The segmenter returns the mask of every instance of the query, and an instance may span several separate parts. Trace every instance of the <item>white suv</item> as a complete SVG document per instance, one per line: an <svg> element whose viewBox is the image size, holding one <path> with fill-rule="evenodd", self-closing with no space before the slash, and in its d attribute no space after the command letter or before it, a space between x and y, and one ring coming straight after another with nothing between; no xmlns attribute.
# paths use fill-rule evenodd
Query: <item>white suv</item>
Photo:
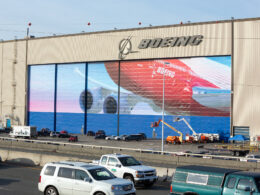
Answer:
<svg viewBox="0 0 260 195"><path fill-rule="evenodd" d="M76 162L65 161L59 162L47 163L43 168L40 175L38 186L39 191L44 192L45 195L88 195L134 195L136 191L132 182L124 179L117 178L109 171L106 168L81 162Z"/></svg>

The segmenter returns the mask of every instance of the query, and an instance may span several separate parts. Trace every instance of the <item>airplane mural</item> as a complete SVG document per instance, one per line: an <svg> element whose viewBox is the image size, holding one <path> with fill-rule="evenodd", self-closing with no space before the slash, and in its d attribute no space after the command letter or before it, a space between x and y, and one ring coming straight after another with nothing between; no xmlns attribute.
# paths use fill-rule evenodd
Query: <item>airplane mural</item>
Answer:
<svg viewBox="0 0 260 195"><path fill-rule="evenodd" d="M88 81L92 86L88 87L88 91L82 91L79 100L80 106L83 112L87 110L88 113L106 113L115 114L120 106L120 114L141 114L160 115L162 112L163 94L164 92L164 101L166 114L172 115L215 116L230 116L230 99L231 75L230 56L226 57L207 57L176 59L155 60L135 61L122 61L120 64L120 83L118 77L118 73L119 69L118 62L110 62L104 63L103 70L99 71L103 74L98 80L96 76L89 74ZM120 86L120 99L118 96L118 86ZM87 102L85 99L87 96Z"/></svg>

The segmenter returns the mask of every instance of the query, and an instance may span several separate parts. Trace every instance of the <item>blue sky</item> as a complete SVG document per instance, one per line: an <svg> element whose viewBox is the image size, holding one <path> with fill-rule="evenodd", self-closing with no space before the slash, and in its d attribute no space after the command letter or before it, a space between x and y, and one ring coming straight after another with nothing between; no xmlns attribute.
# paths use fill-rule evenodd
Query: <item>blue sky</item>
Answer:
<svg viewBox="0 0 260 195"><path fill-rule="evenodd" d="M83 31L90 32L104 30L113 30L114 28L121 29L139 27L146 27L150 25L156 26L160 25L177 24L181 22L186 23L187 21L196 22L210 21L230 19L232 16L236 19L243 18L260 17L259 11L260 9L260 0L196 0L114 0L21 0L0 0L1 4L0 19L0 39L9 40L16 38L25 38L27 25L31 21L30 34L38 37L64 34L79 33ZM92 23L89 27L88 22Z"/></svg>

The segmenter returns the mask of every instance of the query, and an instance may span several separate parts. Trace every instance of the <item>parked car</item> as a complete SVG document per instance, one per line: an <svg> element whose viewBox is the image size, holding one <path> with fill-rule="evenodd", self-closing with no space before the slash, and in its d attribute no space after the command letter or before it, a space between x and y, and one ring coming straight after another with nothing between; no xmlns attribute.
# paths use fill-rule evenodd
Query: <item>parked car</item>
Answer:
<svg viewBox="0 0 260 195"><path fill-rule="evenodd" d="M103 130L99 130L94 134L97 135L102 134L106 135L105 131Z"/></svg>
<svg viewBox="0 0 260 195"><path fill-rule="evenodd" d="M10 133L12 129L7 127L5 128L4 129L4 133Z"/></svg>
<svg viewBox="0 0 260 195"><path fill-rule="evenodd" d="M146 134L144 133L137 133L141 135L142 139L142 140L146 140L147 138Z"/></svg>
<svg viewBox="0 0 260 195"><path fill-rule="evenodd" d="M185 166L177 167L175 172L172 178L170 189L170 195L181 194L203 195L214 194L224 195L243 194L253 194L255 195L260 194L260 173L254 172L250 172L233 169L220 168L216 167L200 166L191 165Z"/></svg>
<svg viewBox="0 0 260 195"><path fill-rule="evenodd" d="M78 136L70 136L68 141L71 142L78 142Z"/></svg>
<svg viewBox="0 0 260 195"><path fill-rule="evenodd" d="M50 133L50 137L58 137L60 133L60 132L55 131L51 131Z"/></svg>
<svg viewBox="0 0 260 195"><path fill-rule="evenodd" d="M104 134L97 134L97 136L96 134L94 138L97 139L105 139L106 137L106 135Z"/></svg>
<svg viewBox="0 0 260 195"><path fill-rule="evenodd" d="M124 140L127 141L135 140L136 141L141 141L142 139L142 135L138 134L133 134L126 136Z"/></svg>
<svg viewBox="0 0 260 195"><path fill-rule="evenodd" d="M132 182L131 181L122 179L115 176L108 170L102 166L94 165L89 164L81 162L75 162L64 161L60 162L48 163L42 168L40 175L38 185L38 189L46 195L67 195L80 194L103 195L135 195L136 191Z"/></svg>
<svg viewBox="0 0 260 195"><path fill-rule="evenodd" d="M133 157L129 155L119 154L107 154L101 156L100 160L95 160L94 159L93 164L97 164L101 166L103 166L115 174L117 177L126 179L130 180L135 184L144 184L146 188L147 187L151 187L158 179L157 172L156 174L156 169L149 166L142 165L140 162Z"/></svg>
<svg viewBox="0 0 260 195"><path fill-rule="evenodd" d="M117 136L116 135L115 140L125 140L125 137L128 135L119 135L121 136Z"/></svg>
<svg viewBox="0 0 260 195"><path fill-rule="evenodd" d="M70 136L67 131L63 130L61 131L60 132L58 136L60 138L69 138Z"/></svg>
<svg viewBox="0 0 260 195"><path fill-rule="evenodd" d="M260 162L260 155L256 154L249 154L244 157L246 158L240 158L240 161L247 162Z"/></svg>
<svg viewBox="0 0 260 195"><path fill-rule="evenodd" d="M109 140L115 140L116 136L112 135L113 136L108 136L104 139Z"/></svg>
<svg viewBox="0 0 260 195"><path fill-rule="evenodd" d="M0 124L0 133L4 133L5 131L5 129L1 123Z"/></svg>
<svg viewBox="0 0 260 195"><path fill-rule="evenodd" d="M42 128L41 130L37 132L37 135L40 136L50 136L51 131L50 130L49 128Z"/></svg>
<svg viewBox="0 0 260 195"><path fill-rule="evenodd" d="M88 131L87 134L87 136L95 136L95 132L93 131Z"/></svg>

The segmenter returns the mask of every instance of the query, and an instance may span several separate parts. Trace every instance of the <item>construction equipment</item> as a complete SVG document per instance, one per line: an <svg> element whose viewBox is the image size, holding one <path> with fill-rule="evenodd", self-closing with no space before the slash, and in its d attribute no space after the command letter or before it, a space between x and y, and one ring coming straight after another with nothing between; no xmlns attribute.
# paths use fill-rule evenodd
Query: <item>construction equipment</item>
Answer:
<svg viewBox="0 0 260 195"><path fill-rule="evenodd" d="M155 122L151 124L151 127L158 127L160 123L160 122L164 124L174 131L180 135L181 136L168 136L166 139L166 143L179 144L183 143L183 136L182 132L179 131L167 123L161 120L157 121L159 122Z"/></svg>
<svg viewBox="0 0 260 195"><path fill-rule="evenodd" d="M219 141L219 134L202 133L196 133L195 131L187 121L185 118L180 118L178 117L173 120L173 122L185 121L184 122L189 128L192 132L192 136L186 135L186 139L188 139L187 137L191 138L189 139L194 139L194 141L199 142L210 142Z"/></svg>
<svg viewBox="0 0 260 195"><path fill-rule="evenodd" d="M175 122L184 121L185 123L189 128L192 132L193 133L192 136L188 135L186 135L186 139L190 139L192 140L193 138L193 141L197 142L201 141L201 137L199 133L198 135L193 128L191 126L186 120L185 118L178 118L178 117L172 122Z"/></svg>

